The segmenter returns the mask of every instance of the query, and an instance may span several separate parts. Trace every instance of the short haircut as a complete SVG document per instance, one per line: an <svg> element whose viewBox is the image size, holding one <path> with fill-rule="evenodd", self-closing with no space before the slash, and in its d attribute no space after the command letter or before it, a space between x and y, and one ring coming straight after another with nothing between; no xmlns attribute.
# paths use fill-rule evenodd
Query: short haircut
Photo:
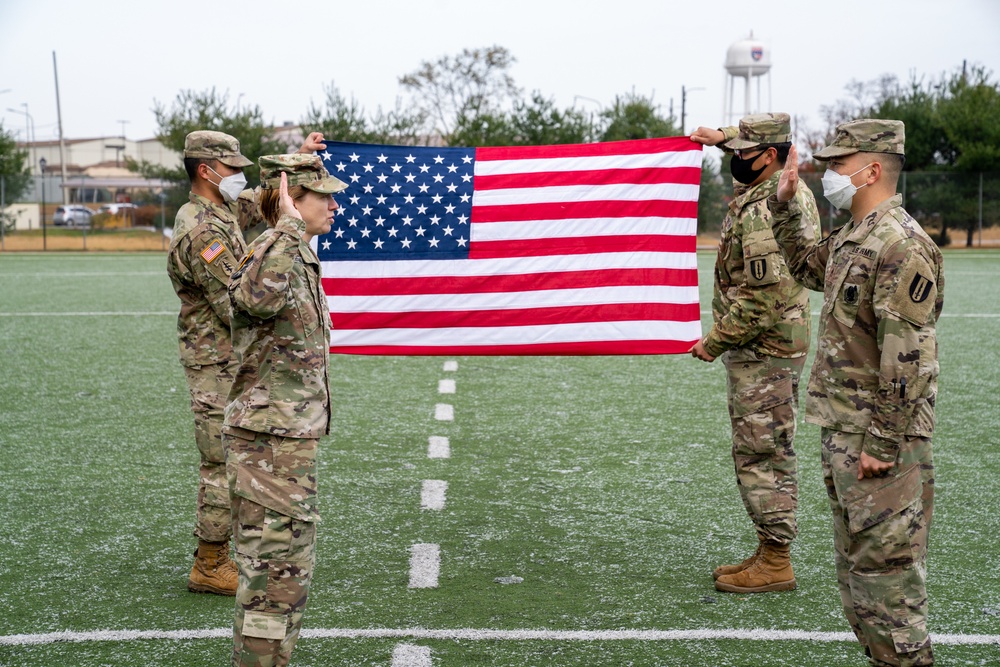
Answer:
<svg viewBox="0 0 1000 667"><path fill-rule="evenodd" d="M899 177L905 164L905 156L899 154L889 153L866 153L869 162L878 162L882 167L883 176L888 182L894 186L898 183Z"/></svg>
<svg viewBox="0 0 1000 667"><path fill-rule="evenodd" d="M280 206L279 203L280 193L279 189L262 189L259 196L261 212L269 227L274 227L281 216ZM293 185L288 188L289 195L292 199L297 201L306 195L309 191L303 185Z"/></svg>
<svg viewBox="0 0 1000 667"><path fill-rule="evenodd" d="M770 148L774 148L777 153L776 160L782 167L785 165L791 146L791 142L781 142L783 143L765 144L761 144L761 147L765 149Z"/></svg>
<svg viewBox="0 0 1000 667"><path fill-rule="evenodd" d="M217 162L215 159L209 158L205 158L185 157L183 160L185 170L191 183L194 183L197 173L197 169L200 164L205 164L214 169Z"/></svg>

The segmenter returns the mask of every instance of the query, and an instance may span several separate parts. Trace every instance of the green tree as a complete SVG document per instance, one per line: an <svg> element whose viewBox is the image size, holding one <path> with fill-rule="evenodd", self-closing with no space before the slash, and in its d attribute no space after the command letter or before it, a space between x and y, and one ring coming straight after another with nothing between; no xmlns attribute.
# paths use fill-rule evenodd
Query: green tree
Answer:
<svg viewBox="0 0 1000 667"><path fill-rule="evenodd" d="M0 121L0 176L4 181L4 198L7 203L18 200L29 188L31 181L30 171L28 165L28 151L18 149L14 134L4 128Z"/></svg>
<svg viewBox="0 0 1000 667"><path fill-rule="evenodd" d="M603 123L603 129L600 135L600 141L611 141L674 136L681 134L675 123L675 118L662 116L650 98L633 93L622 96L616 96L614 104L600 112L600 117Z"/></svg>
<svg viewBox="0 0 1000 667"><path fill-rule="evenodd" d="M417 145L423 141L423 129L426 123L426 114L417 108L404 107L398 99L394 109L384 112L381 107L370 116L353 96L347 100L332 82L326 89L325 104L321 107L311 102L310 107L302 123L304 133L316 131L322 132L328 139L348 142Z"/></svg>
<svg viewBox="0 0 1000 667"><path fill-rule="evenodd" d="M228 101L228 93L220 93L213 89L200 92L185 90L180 92L170 106L154 101L154 113L158 126L157 137L166 147L182 153L186 135L194 130L213 130L227 133L239 139L242 154L254 161L261 155L286 152L286 146L273 138L273 125L264 121L263 113L259 106L231 107ZM182 167L174 169L164 169L145 162L130 162L130 167L149 177L167 179L186 189L188 179ZM259 170L256 163L244 170L250 188L259 184Z"/></svg>
<svg viewBox="0 0 1000 667"><path fill-rule="evenodd" d="M825 109L828 122L827 141L833 138L834 124L860 116L901 120L905 125L906 160L901 188L906 196L906 209L935 233L940 246L949 243L949 228L965 231L967 245L972 245L980 220L980 187L985 198L992 194L992 201L982 204L982 223L984 227L1000 223L1000 215L994 202L1000 195L1000 86L982 66L964 66L931 82L914 74L906 85L900 85L895 77L888 75L866 83L852 82L846 87L853 98Z"/></svg>
<svg viewBox="0 0 1000 667"><path fill-rule="evenodd" d="M728 203L733 199L733 191L727 168L727 176L723 177L721 171L724 164L718 164L708 157L704 157L702 164L698 205L697 229L699 233L719 230L722 222L728 211Z"/></svg>
<svg viewBox="0 0 1000 667"><path fill-rule="evenodd" d="M506 48L495 45L489 48L467 49L455 57L444 56L433 62L423 62L417 70L399 78L399 83L414 96L414 106L426 116L430 132L438 134L446 143L451 143L451 135L457 129L462 118L469 122L480 116L494 115L507 111L520 93L508 71L516 60Z"/></svg>
<svg viewBox="0 0 1000 667"><path fill-rule="evenodd" d="M563 110L556 108L554 101L535 91L530 100L517 101L510 113L496 112L472 115L460 115L449 141L450 145L489 146L512 145L543 145L577 143L585 143L593 140L594 128L588 117L580 111L571 108Z"/></svg>

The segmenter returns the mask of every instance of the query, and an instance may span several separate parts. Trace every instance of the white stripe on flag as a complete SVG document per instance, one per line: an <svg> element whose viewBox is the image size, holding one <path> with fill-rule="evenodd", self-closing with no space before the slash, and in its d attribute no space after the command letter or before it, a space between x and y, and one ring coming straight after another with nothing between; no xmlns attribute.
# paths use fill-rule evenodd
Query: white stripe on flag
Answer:
<svg viewBox="0 0 1000 667"><path fill-rule="evenodd" d="M642 286L625 286L581 289L486 293L340 297L328 295L328 304L332 312L423 312L446 311L480 311L584 306L591 305L631 303L689 304L698 303L698 291L696 287Z"/></svg>
<svg viewBox="0 0 1000 667"><path fill-rule="evenodd" d="M474 226L474 241L518 240L531 239L634 235L690 235L695 233L697 221L685 218L646 217L642 218L626 217L609 220L605 218L585 219L539 220L478 224Z"/></svg>
<svg viewBox="0 0 1000 667"><path fill-rule="evenodd" d="M657 183L644 185L628 184L566 186L548 186L528 188L514 188L475 190L473 196L473 206L526 205L530 204L597 201L652 201L656 200L679 201L694 201L698 199L699 185Z"/></svg>
<svg viewBox="0 0 1000 667"><path fill-rule="evenodd" d="M700 322L671 322L653 320L531 326L482 327L422 329L417 328L357 330L338 329L331 332L331 346L387 345L402 346L412 345L414 340L419 340L421 345L446 347L450 345L477 346L539 344L603 341L644 341L667 340L690 341L697 340L701 334Z"/></svg>

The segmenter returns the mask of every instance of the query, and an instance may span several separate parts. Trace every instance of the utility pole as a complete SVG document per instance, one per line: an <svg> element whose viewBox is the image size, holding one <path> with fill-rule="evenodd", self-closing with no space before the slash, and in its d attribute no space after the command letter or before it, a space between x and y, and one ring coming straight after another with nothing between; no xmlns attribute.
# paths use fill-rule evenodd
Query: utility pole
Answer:
<svg viewBox="0 0 1000 667"><path fill-rule="evenodd" d="M66 172L65 145L63 130L59 92L58 77L56 59L56 53L53 49L53 62L56 96L58 125L61 174L62 185L66 183ZM68 189L61 186L63 205L68 204Z"/></svg>

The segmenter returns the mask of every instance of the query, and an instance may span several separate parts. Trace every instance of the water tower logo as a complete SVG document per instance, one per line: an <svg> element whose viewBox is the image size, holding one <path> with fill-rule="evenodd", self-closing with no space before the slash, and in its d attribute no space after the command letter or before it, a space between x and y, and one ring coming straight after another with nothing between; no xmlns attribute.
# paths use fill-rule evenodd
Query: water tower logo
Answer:
<svg viewBox="0 0 1000 667"><path fill-rule="evenodd" d="M751 49L751 56L753 60L758 62L762 59L764 52L763 47L759 46L756 46Z"/></svg>

